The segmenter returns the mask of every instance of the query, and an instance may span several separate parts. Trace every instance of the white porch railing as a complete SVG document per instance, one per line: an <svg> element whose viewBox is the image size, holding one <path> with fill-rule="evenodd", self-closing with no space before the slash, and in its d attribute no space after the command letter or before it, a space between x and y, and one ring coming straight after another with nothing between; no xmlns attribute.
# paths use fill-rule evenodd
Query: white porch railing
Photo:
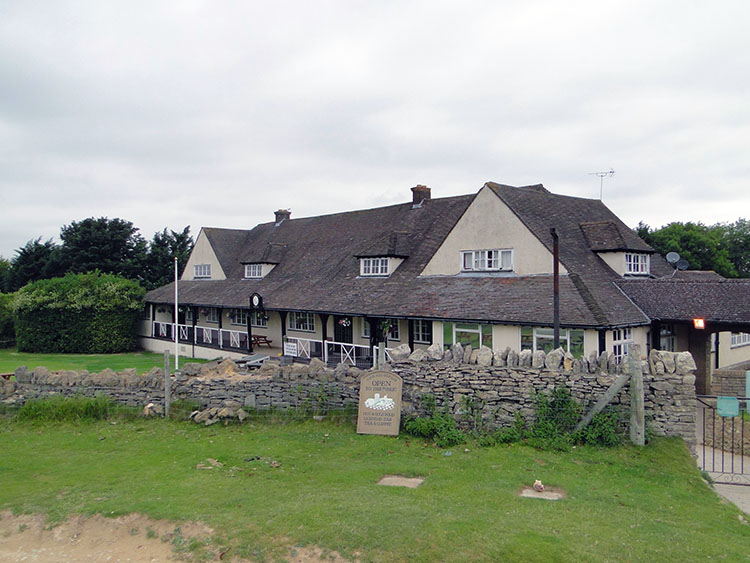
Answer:
<svg viewBox="0 0 750 563"><path fill-rule="evenodd" d="M286 336L286 342L296 343L297 349L297 357L308 360L318 358L327 363L332 362L363 366L373 363L372 351L369 346L349 343L292 337ZM246 331L229 330L212 327L187 325L179 324L177 328L180 341L214 347L241 350L247 350L248 335ZM159 338L174 339L175 324L171 323L152 321L152 336ZM385 348L386 361L392 361L391 348Z"/></svg>
<svg viewBox="0 0 750 563"><path fill-rule="evenodd" d="M337 363L344 363L352 365L372 365L373 360L371 348L368 346L331 341L326 341L286 336L286 342L296 343L297 351L297 357L305 359L319 358L326 363L333 361ZM386 360L391 361L390 349L386 347Z"/></svg>

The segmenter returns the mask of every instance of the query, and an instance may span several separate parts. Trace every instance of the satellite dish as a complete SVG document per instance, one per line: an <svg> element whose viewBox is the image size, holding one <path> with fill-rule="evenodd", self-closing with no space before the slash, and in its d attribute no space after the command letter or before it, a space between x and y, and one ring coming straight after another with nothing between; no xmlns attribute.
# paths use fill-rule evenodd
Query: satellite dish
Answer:
<svg viewBox="0 0 750 563"><path fill-rule="evenodd" d="M679 254L675 252L669 252L666 256L666 260L671 264L673 265L679 262L680 258Z"/></svg>
<svg viewBox="0 0 750 563"><path fill-rule="evenodd" d="M679 259L676 263L676 268L681 271L687 270L689 266L689 262L687 260L683 259Z"/></svg>

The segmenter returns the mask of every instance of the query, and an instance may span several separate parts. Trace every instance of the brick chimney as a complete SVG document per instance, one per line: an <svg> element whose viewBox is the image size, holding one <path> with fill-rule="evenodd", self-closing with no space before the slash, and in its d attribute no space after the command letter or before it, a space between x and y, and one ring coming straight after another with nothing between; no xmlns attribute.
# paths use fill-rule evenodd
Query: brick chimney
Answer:
<svg viewBox="0 0 750 563"><path fill-rule="evenodd" d="M278 209L280 210L275 211L275 219L276 217L275 225L277 226L281 224L285 220L290 219L291 214L291 210Z"/></svg>
<svg viewBox="0 0 750 563"><path fill-rule="evenodd" d="M420 206L423 201L430 199L431 195L431 188L421 184L411 188L413 195L413 202L412 200L414 206Z"/></svg>

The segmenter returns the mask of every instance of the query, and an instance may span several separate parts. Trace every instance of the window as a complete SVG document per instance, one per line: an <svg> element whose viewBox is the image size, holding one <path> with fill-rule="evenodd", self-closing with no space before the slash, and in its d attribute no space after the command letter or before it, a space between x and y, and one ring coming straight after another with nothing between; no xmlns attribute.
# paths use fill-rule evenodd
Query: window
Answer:
<svg viewBox="0 0 750 563"><path fill-rule="evenodd" d="M737 347L746 345L750 345L750 333L731 333L731 340L730 347Z"/></svg>
<svg viewBox="0 0 750 563"><path fill-rule="evenodd" d="M194 278L198 279L199 278L211 278L211 264L198 264L194 266Z"/></svg>
<svg viewBox="0 0 750 563"><path fill-rule="evenodd" d="M413 322L414 338L414 343L431 344L432 342L432 321L424 320L416 320Z"/></svg>
<svg viewBox="0 0 750 563"><path fill-rule="evenodd" d="M390 328L388 334L388 339L391 340L396 340L396 341L400 340L399 323L398 319L390 319Z"/></svg>
<svg viewBox="0 0 750 563"><path fill-rule="evenodd" d="M389 258L360 258L360 275L365 276L387 276L389 273Z"/></svg>
<svg viewBox="0 0 750 563"><path fill-rule="evenodd" d="M310 313L296 312L291 312L289 315L289 329L294 330L308 332L315 332L314 314Z"/></svg>
<svg viewBox="0 0 750 563"><path fill-rule="evenodd" d="M185 312L185 319L186 323L188 323L192 324L193 320L193 309L192 307L188 307Z"/></svg>
<svg viewBox="0 0 750 563"><path fill-rule="evenodd" d="M632 343L632 328L625 328L623 329L616 329L612 331L613 337L613 353L617 364L621 363L628 351L628 345Z"/></svg>
<svg viewBox="0 0 750 563"><path fill-rule="evenodd" d="M521 350L543 351L547 354L554 349L554 328L544 327L521 327ZM562 349L570 353L577 358L582 358L584 351L584 331L581 329L567 329L561 328L559 334L559 344Z"/></svg>
<svg viewBox="0 0 750 563"><path fill-rule="evenodd" d="M247 324L247 311L242 309L235 309L230 312L230 317L232 324L246 326Z"/></svg>
<svg viewBox="0 0 750 563"><path fill-rule="evenodd" d="M665 324L660 326L660 350L672 352L676 352L675 335L674 325L670 324Z"/></svg>
<svg viewBox="0 0 750 563"><path fill-rule="evenodd" d="M209 322L214 323L218 323L219 321L219 310L216 308L209 308L205 310L206 317L206 321Z"/></svg>
<svg viewBox="0 0 750 563"><path fill-rule="evenodd" d="M646 254L625 253L625 273L633 275L648 275L650 272L650 256Z"/></svg>
<svg viewBox="0 0 750 563"><path fill-rule="evenodd" d="M362 328L361 335L364 338L370 338L371 333L370 330L370 324L366 318L362 318L361 321Z"/></svg>
<svg viewBox="0 0 750 563"><path fill-rule="evenodd" d="M262 264L245 264L245 278L262 278Z"/></svg>
<svg viewBox="0 0 750 563"><path fill-rule="evenodd" d="M267 328L268 324L268 317L263 313L259 311L253 311L251 315L251 326L261 328Z"/></svg>
<svg viewBox="0 0 750 563"><path fill-rule="evenodd" d="M146 320L150 320L151 318L151 304L147 302L144 306L142 318Z"/></svg>
<svg viewBox="0 0 750 563"><path fill-rule="evenodd" d="M462 251L462 271L512 271L513 267L512 262L512 250L507 249L503 250L492 249L494 250L478 250Z"/></svg>
<svg viewBox="0 0 750 563"><path fill-rule="evenodd" d="M487 347L492 348L492 325L483 325L471 323L453 323L443 322L444 346L448 347L452 346L455 342L465 345L469 344L475 349L479 348L480 344Z"/></svg>

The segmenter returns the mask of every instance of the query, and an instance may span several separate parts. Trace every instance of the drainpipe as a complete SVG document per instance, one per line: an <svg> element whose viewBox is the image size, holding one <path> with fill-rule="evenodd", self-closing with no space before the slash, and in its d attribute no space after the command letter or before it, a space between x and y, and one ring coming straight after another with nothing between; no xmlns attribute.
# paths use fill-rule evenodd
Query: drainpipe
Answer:
<svg viewBox="0 0 750 563"><path fill-rule="evenodd" d="M559 238L554 227L550 229L553 240L553 259L554 299L553 303L554 317L554 349L559 348L560 327L559 314Z"/></svg>

